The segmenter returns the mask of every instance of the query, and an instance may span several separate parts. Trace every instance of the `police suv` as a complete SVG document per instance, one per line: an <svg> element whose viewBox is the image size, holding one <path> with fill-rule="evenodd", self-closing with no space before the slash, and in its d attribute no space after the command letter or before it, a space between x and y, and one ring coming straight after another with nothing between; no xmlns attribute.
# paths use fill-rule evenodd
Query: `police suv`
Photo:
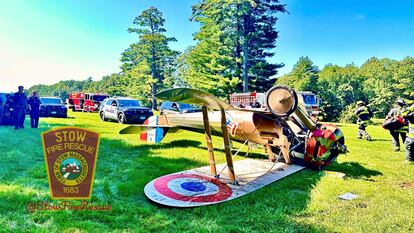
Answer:
<svg viewBox="0 0 414 233"><path fill-rule="evenodd" d="M67 118L67 108L62 101L62 99L58 97L40 97L40 102L41 102L40 106L39 115L41 117L50 117Z"/></svg>
<svg viewBox="0 0 414 233"><path fill-rule="evenodd" d="M114 97L112 98L108 98L104 100L100 106L99 111L100 118L104 121L109 120L115 120L122 124L134 123L138 124L142 124L148 117L153 116L153 111L149 108L143 107L139 101L131 98L121 97Z"/></svg>

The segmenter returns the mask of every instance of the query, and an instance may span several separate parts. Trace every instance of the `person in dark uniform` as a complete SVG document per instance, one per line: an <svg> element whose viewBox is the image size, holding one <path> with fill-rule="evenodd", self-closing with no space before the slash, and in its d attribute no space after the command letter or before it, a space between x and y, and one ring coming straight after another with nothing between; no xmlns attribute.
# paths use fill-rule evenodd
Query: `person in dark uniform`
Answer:
<svg viewBox="0 0 414 233"><path fill-rule="evenodd" d="M253 106L253 108L261 108L261 104L257 101L256 101Z"/></svg>
<svg viewBox="0 0 414 233"><path fill-rule="evenodd" d="M3 106L3 115L2 124L7 125L5 124L11 125L9 124L14 124L13 119L13 104L12 95L7 93L5 102Z"/></svg>
<svg viewBox="0 0 414 233"><path fill-rule="evenodd" d="M28 99L26 95L23 90L24 90L23 86L19 86L18 88L18 92L14 93L13 100L14 120L15 129L24 128L24 124L26 111Z"/></svg>
<svg viewBox="0 0 414 233"><path fill-rule="evenodd" d="M405 162L408 164L414 164L414 104L409 107L403 110L402 114L401 114L403 117L409 121L409 127L407 136L404 145L405 143L405 150L406 158Z"/></svg>
<svg viewBox="0 0 414 233"><path fill-rule="evenodd" d="M358 137L359 139L363 138L369 141L371 140L371 138L369 134L367 133L366 128L368 126L369 122L369 120L373 115L372 111L367 107L363 101L358 101L357 104L357 109L355 112L356 117L357 115L358 133Z"/></svg>
<svg viewBox="0 0 414 233"><path fill-rule="evenodd" d="M33 91L31 96L28 101L30 113L31 124L31 128L38 128L39 117L39 113L40 107L41 102L36 91Z"/></svg>
<svg viewBox="0 0 414 233"><path fill-rule="evenodd" d="M400 135L403 143L404 143L406 139L406 135L408 130L408 125L394 131L390 131L390 133L392 137L392 142L393 150L396 152L400 151L400 143L399 139ZM390 119L395 117L397 116L401 116L402 112L405 110L406 104L404 100L399 98L396 102L396 106L387 114L386 119Z"/></svg>

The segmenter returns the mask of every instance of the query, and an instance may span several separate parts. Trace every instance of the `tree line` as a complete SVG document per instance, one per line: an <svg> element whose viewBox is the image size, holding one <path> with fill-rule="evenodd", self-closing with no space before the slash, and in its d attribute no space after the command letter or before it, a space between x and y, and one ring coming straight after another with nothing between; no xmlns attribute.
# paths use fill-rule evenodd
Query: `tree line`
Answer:
<svg viewBox="0 0 414 233"><path fill-rule="evenodd" d="M322 100L321 108L324 114L324 120L333 121L341 120L345 122L352 122L356 102L360 100L365 102L374 112L375 117L384 118L398 98L404 98L409 104L414 97L414 57L407 57L401 60L395 60L386 58L380 59L373 57L369 59L359 67L354 64L342 66L331 64L326 64L321 71L308 57L301 57L294 66L291 72L282 76L277 79L277 84L285 84L297 90L305 90L315 92Z"/></svg>
<svg viewBox="0 0 414 233"><path fill-rule="evenodd" d="M185 51L174 51L169 45L177 39L166 36L165 21L161 12L157 8L152 7L140 13L133 21L133 27L129 28L128 32L137 35L137 41L129 46L121 55L121 72L103 77L100 81L94 82L90 79L83 81L62 81L53 85L36 85L30 89L36 89L42 95L56 95L65 99L71 91L96 91L105 92L112 95L129 95L143 100L153 97L158 91L172 87L183 86L193 87L210 92L221 97L226 97L229 93L247 91L264 91L270 88L275 82L272 78L283 65L271 63L266 59L273 56L278 34L276 28L278 14L287 12L285 5L276 0L203 0L192 6L192 14L189 20L198 23L201 27L195 35L196 45L188 47ZM152 106L156 107L156 99L152 98Z"/></svg>
<svg viewBox="0 0 414 233"><path fill-rule="evenodd" d="M93 92L102 92L117 96L132 96L155 108L157 103L153 95L162 90L174 87L192 87L209 92L222 98L227 98L230 93L251 91L264 92L275 84L285 84L299 90L316 92L323 101L322 106L326 120L348 119L356 100L367 101L378 117L383 117L397 97L410 98L414 96L412 79L414 73L413 58L408 57L400 61L372 58L359 67L353 64L343 67L329 63L321 71L308 57L301 57L290 72L276 79L279 68L283 67L284 63L272 63L267 59L274 56L278 36L277 25L278 15L287 13L286 5L277 0L203 0L192 6L192 14L189 20L199 24L200 28L194 35L195 44L182 51L171 50L170 44L176 42L175 37L166 37L165 20L161 12L154 6L140 13L132 22L133 26L126 31L137 36L137 41L123 51L120 59L122 63L120 72L102 77L101 81L93 81L91 77L83 81L67 80L51 85L38 85L31 87L29 91L36 89L40 95L52 95L66 99L69 93L78 91Z"/></svg>

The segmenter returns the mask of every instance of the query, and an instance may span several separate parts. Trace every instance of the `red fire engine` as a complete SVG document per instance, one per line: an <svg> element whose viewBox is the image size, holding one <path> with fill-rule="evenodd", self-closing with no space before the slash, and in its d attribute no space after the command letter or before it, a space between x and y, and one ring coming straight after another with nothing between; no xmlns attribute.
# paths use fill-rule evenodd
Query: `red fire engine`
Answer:
<svg viewBox="0 0 414 233"><path fill-rule="evenodd" d="M100 93L71 93L68 98L67 101L67 105L69 109L72 109L72 111L78 111L89 112L98 111L101 103L104 99L109 98L109 95Z"/></svg>
<svg viewBox="0 0 414 233"><path fill-rule="evenodd" d="M237 107L244 108L264 108L265 106L265 93L262 93L251 92L247 93L235 93L230 95L230 105Z"/></svg>
<svg viewBox="0 0 414 233"><path fill-rule="evenodd" d="M265 108L265 97L266 93L248 92L250 93L238 93L230 94L230 105L235 107L246 108ZM313 93L308 91L301 91L297 93L299 101L303 106L311 117L316 120L320 112L319 105L320 107L321 102L320 98Z"/></svg>

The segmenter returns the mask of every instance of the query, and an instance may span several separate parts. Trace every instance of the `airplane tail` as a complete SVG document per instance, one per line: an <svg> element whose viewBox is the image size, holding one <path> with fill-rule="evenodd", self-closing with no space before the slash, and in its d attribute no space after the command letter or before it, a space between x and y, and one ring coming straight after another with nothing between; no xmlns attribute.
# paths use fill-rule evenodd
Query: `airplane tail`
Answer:
<svg viewBox="0 0 414 233"><path fill-rule="evenodd" d="M144 125L147 125L148 127L146 132L141 132L140 135L140 140L143 141L155 143L159 143L164 138L167 133L169 128L165 127L160 127L159 124L159 116L151 116L145 120Z"/></svg>
<svg viewBox="0 0 414 233"><path fill-rule="evenodd" d="M159 116L152 116L146 119L144 123L141 125L131 125L125 128L118 133L123 134L140 134L140 140L146 142L157 143L161 142L169 130L173 126L168 125L166 119L167 118L163 115Z"/></svg>

